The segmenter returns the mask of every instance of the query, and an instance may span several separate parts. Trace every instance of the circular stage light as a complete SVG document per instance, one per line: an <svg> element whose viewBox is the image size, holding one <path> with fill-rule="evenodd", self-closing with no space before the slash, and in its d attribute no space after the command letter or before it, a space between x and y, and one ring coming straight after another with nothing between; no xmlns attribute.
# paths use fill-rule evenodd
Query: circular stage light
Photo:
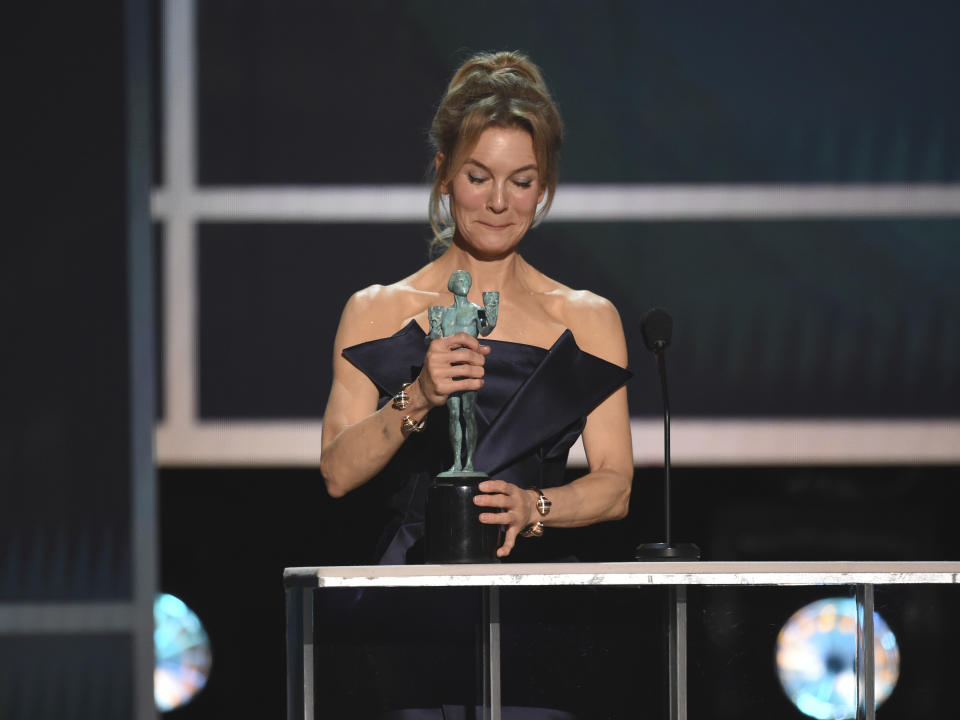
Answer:
<svg viewBox="0 0 960 720"><path fill-rule="evenodd" d="M819 720L844 720L856 717L856 604L853 598L828 598L806 605L791 616L778 635L776 653L777 672L784 691L800 711ZM890 696L899 676L899 651L895 637L884 620L874 612L875 701L878 706Z"/></svg>
<svg viewBox="0 0 960 720"><path fill-rule="evenodd" d="M155 704L160 711L167 711L186 704L205 686L210 672L212 657L208 636L196 614L179 599L170 594L157 594L154 604L155 631L154 635L155 657L154 684Z"/></svg>

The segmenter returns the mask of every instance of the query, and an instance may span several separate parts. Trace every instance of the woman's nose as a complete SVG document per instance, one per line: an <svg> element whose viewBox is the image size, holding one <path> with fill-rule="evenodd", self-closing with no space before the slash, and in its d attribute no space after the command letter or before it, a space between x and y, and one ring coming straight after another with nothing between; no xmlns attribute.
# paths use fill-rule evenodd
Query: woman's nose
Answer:
<svg viewBox="0 0 960 720"><path fill-rule="evenodd" d="M489 210L495 213L500 213L507 209L506 194L505 189L502 184L492 184L490 193L487 204Z"/></svg>

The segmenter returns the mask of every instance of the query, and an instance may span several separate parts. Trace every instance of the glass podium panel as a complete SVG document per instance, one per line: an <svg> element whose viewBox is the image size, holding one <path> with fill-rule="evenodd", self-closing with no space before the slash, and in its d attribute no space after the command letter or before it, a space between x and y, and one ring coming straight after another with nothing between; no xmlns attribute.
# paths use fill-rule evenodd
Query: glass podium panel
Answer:
<svg viewBox="0 0 960 720"><path fill-rule="evenodd" d="M439 717L516 720L588 718L739 718L746 717L883 719L950 716L952 679L960 672L960 656L953 647L960 641L960 563L602 563L508 566L425 566L287 569L288 718L364 717L400 720ZM440 715L410 713L431 708ZM874 655L857 649L873 646Z"/></svg>

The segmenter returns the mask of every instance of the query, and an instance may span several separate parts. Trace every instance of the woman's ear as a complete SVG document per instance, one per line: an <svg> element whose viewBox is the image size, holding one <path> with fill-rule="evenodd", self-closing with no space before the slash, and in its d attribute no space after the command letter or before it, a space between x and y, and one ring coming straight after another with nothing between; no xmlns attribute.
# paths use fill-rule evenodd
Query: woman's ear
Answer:
<svg viewBox="0 0 960 720"><path fill-rule="evenodd" d="M439 175L443 166L444 157L443 153L438 152L435 157L435 172ZM441 181L440 188L441 193L447 195L449 194L448 183L445 181Z"/></svg>

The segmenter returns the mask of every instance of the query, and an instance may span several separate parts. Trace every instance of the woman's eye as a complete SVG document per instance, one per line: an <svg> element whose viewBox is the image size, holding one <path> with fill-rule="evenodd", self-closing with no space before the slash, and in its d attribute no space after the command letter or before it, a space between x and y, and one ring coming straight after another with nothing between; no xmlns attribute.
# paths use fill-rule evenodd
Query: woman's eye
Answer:
<svg viewBox="0 0 960 720"><path fill-rule="evenodd" d="M468 173L468 178L471 183L475 183L475 184L483 182L486 179L483 177L479 177L474 175L470 173Z"/></svg>
<svg viewBox="0 0 960 720"><path fill-rule="evenodd" d="M518 187L525 188L529 188L532 184L532 180L515 180L514 182Z"/></svg>

